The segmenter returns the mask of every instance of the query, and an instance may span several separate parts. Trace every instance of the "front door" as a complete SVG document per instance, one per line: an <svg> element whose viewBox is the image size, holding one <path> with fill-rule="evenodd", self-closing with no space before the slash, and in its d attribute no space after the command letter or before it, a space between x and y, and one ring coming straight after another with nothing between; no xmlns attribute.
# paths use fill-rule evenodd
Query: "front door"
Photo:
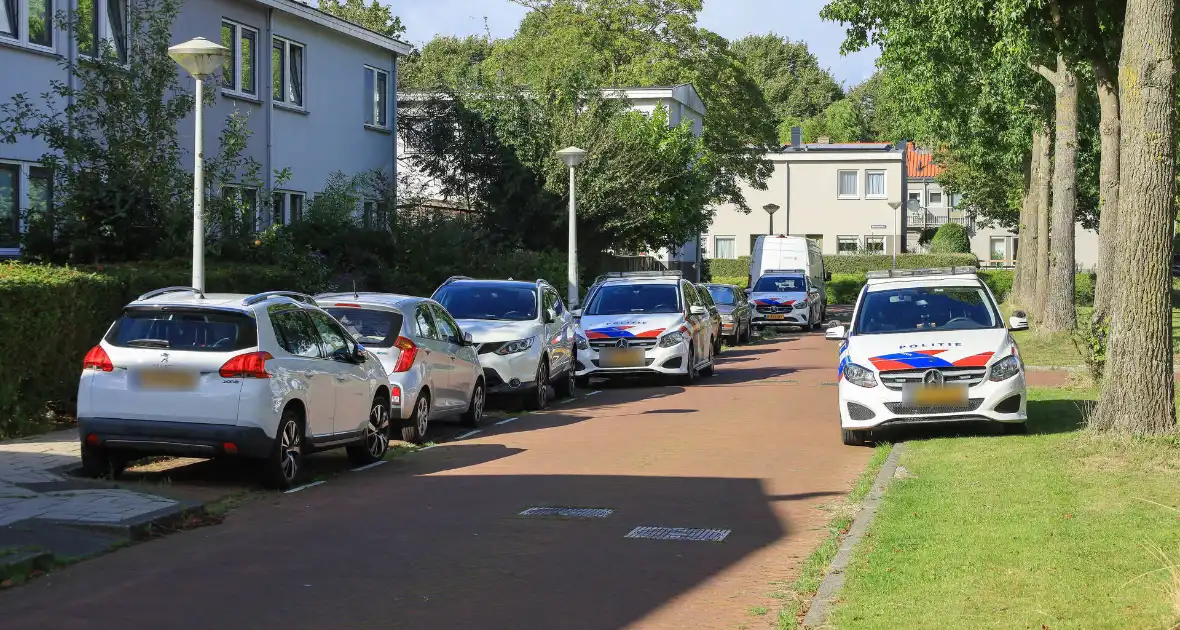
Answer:
<svg viewBox="0 0 1180 630"><path fill-rule="evenodd" d="M353 360L355 344L338 324L328 314L318 311L306 311L319 333L324 353L331 372L335 391L334 433L343 433L360 429L368 422L369 408L369 387L367 371Z"/></svg>
<svg viewBox="0 0 1180 630"><path fill-rule="evenodd" d="M684 300L684 307L687 324L690 330L696 363L701 363L708 355L708 344L705 340L709 333L710 322L707 314L701 315L693 314L691 309L695 306L703 306L694 286L686 282L682 282L682 292Z"/></svg>
<svg viewBox="0 0 1180 630"><path fill-rule="evenodd" d="M456 409L464 409L469 403L474 385L476 357L474 347L464 346L460 327L444 308L437 305L432 305L433 314L448 358L449 368L449 384L450 396Z"/></svg>
<svg viewBox="0 0 1180 630"><path fill-rule="evenodd" d="M423 302L415 308L415 327L417 334L415 341L421 349L426 366L426 381L431 393L431 406L434 411L446 412L455 405L450 381L451 377L452 363L429 303Z"/></svg>

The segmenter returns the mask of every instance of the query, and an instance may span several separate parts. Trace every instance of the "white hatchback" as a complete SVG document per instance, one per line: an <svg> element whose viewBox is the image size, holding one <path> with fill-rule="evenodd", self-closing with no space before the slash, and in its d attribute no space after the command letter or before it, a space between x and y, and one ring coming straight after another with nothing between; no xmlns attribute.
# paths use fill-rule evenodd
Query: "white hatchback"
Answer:
<svg viewBox="0 0 1180 630"><path fill-rule="evenodd" d="M828 338L841 340L838 369L839 403L843 441L848 445L864 444L873 429L904 424L988 421L999 423L1007 433L1025 430L1027 398L1023 364L1016 344L1003 321L992 292L971 268L891 271L871 273L859 296L849 329L839 326L828 329ZM1027 321L1017 313L1010 322L1011 330L1027 330Z"/></svg>
<svg viewBox="0 0 1180 630"><path fill-rule="evenodd" d="M362 347L308 296L286 292L270 292L252 296L203 294L191 288L178 287L149 292L127 306L98 345L86 355L79 387L77 412L83 467L92 476L118 475L132 458L163 454L196 457L238 456L264 461L264 479L269 486L286 489L296 483L306 453L344 446L355 463L364 465L384 458L389 443L389 381L379 359Z"/></svg>

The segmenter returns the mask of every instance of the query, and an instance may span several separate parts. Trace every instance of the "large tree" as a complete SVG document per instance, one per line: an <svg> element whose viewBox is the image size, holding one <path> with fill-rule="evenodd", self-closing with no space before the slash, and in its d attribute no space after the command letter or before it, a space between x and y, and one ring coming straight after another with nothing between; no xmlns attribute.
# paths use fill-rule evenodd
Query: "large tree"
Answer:
<svg viewBox="0 0 1180 630"><path fill-rule="evenodd" d="M462 38L451 36L437 36L409 57L398 64L398 86L404 90L427 90L446 87L473 88L484 84L482 63L491 54L493 43L485 37L473 36ZM487 78L495 84L497 77Z"/></svg>
<svg viewBox="0 0 1180 630"><path fill-rule="evenodd" d="M395 39L405 32L405 28L398 17L394 15L390 6L381 3L376 0L370 0L370 4L365 4L364 0L319 0L318 6L320 10L333 15L367 29Z"/></svg>
<svg viewBox="0 0 1180 630"><path fill-rule="evenodd" d="M734 57L743 63L747 72L760 89L774 119L780 141L789 142L791 127L818 115L843 97L844 91L828 70L820 66L817 57L809 51L806 42L792 42L787 38L772 33L763 35L751 35L733 42L730 49Z"/></svg>
<svg viewBox="0 0 1180 630"><path fill-rule="evenodd" d="M1134 201L1123 200L1117 225L1117 242L1113 251L1120 295L1113 298L1118 307L1111 311L1104 384L1092 424L1094 428L1134 434L1157 434L1173 432L1176 428L1169 272L1175 221L1175 110L1176 102L1174 0L1128 0L1119 74L1120 136L1120 190L1135 191Z"/></svg>

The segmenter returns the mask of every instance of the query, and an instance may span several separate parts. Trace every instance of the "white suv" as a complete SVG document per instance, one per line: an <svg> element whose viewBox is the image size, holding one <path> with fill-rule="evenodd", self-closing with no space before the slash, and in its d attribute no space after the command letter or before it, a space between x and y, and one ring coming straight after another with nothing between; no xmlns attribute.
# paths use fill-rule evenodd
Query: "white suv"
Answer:
<svg viewBox="0 0 1180 630"><path fill-rule="evenodd" d="M1004 323L991 290L977 276L973 267L948 269L900 270L870 273L856 303L850 329L839 326L828 329L827 338L842 340L838 366L839 406L844 444L854 445L866 442L873 428L903 424L981 421L999 422L1006 432L1023 432L1027 418L1024 368L1017 346ZM1027 321L1017 313L1010 320L1011 330L1027 329Z"/></svg>
<svg viewBox="0 0 1180 630"><path fill-rule="evenodd" d="M356 342L330 315L315 306L311 297L291 292L269 292L252 296L203 294L192 288L176 287L149 292L128 305L100 342L86 355L79 387L77 412L83 467L92 476L118 475L131 459L160 454L196 457L240 456L264 461L264 480L270 487L288 488L296 483L306 453L344 446L356 464L368 464L384 458L389 443L389 381L380 361Z"/></svg>

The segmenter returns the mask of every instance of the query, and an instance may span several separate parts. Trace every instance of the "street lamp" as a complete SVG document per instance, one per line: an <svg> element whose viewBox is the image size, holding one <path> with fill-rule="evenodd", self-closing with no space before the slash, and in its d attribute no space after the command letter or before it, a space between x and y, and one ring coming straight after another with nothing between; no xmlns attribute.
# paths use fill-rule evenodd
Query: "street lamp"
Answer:
<svg viewBox="0 0 1180 630"><path fill-rule="evenodd" d="M586 159L587 152L577 147L572 146L557 152L558 157L566 164L570 171L569 184L569 233L568 256L568 308L576 308L578 300L577 252L576 211L575 180L575 168Z"/></svg>
<svg viewBox="0 0 1180 630"><path fill-rule="evenodd" d="M230 53L228 48L199 37L171 47L167 50L171 58L192 75L195 80L195 113L193 230L192 287L204 293L204 279L203 173L203 125L202 120L203 98L203 81L211 77L222 65Z"/></svg>
<svg viewBox="0 0 1180 630"><path fill-rule="evenodd" d="M895 241L893 244L893 268L897 268L897 252L899 245L896 241L896 239L904 238L900 228L901 220L900 222L901 214L899 210L903 204L899 201L892 201L887 203L893 211L897 211L897 221L895 224Z"/></svg>
<svg viewBox="0 0 1180 630"><path fill-rule="evenodd" d="M779 205L772 203L767 204L762 207L769 214L769 235L773 236L774 232L773 226L774 226L773 220L773 216L776 211L780 209Z"/></svg>

